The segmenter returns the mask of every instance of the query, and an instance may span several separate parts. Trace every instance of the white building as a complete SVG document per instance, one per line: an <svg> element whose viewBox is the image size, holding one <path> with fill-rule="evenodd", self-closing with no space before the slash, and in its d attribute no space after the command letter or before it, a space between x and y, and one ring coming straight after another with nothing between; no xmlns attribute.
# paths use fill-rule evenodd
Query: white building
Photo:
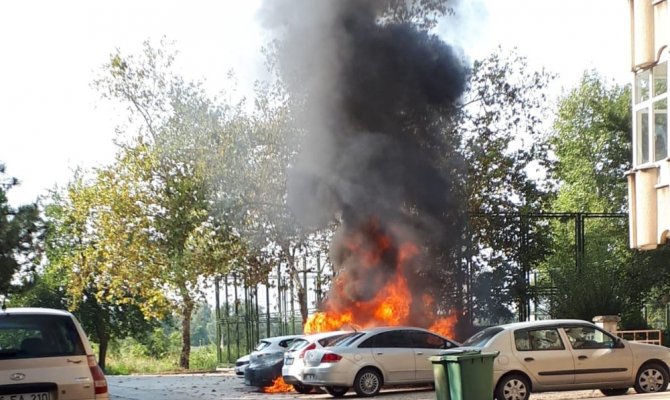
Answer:
<svg viewBox="0 0 670 400"><path fill-rule="evenodd" d="M634 75L633 93L633 169L627 173L629 198L630 244L632 248L647 250L667 243L670 232L670 153L668 137L668 63L670 52L670 20L668 16L669 0L629 0L631 20L631 69Z"/></svg>

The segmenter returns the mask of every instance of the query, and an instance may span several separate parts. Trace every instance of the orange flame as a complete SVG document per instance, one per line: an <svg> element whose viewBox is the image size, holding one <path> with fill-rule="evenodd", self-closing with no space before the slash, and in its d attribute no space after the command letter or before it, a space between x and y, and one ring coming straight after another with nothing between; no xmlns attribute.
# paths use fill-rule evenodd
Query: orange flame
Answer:
<svg viewBox="0 0 670 400"><path fill-rule="evenodd" d="M428 328L429 330L442 335L448 338L454 338L455 331L454 330L457 320L457 316L454 312L452 315L442 318L438 320Z"/></svg>
<svg viewBox="0 0 670 400"><path fill-rule="evenodd" d="M308 334L320 332L325 332L337 330L344 326L352 324L353 318L351 312L346 312L340 315L330 315L325 312L316 312L308 318L305 324L304 329L305 334Z"/></svg>
<svg viewBox="0 0 670 400"><path fill-rule="evenodd" d="M285 383L282 377L279 377L273 381L273 385L266 387L262 389L264 393L281 393L290 392L294 390L293 386L289 384Z"/></svg>
<svg viewBox="0 0 670 400"><path fill-rule="evenodd" d="M305 334L337 330L350 326L366 328L375 326L422 325L432 331L450 338L454 338L454 327L457 321L456 312L444 317L436 317L436 300L428 294L417 294L415 300L409 287L406 273L416 261L421 249L414 243L407 241L398 244L394 250L393 238L380 230L377 219L372 218L360 231L352 233L344 245L357 261L357 271L344 270L334 279L331 295L336 301L327 300L324 304L324 311L315 313L309 317L304 326ZM349 292L357 293L356 283L367 279L380 283L381 288L368 300L352 300ZM376 272L382 259L395 250L396 264L390 275ZM362 274L363 279L355 274Z"/></svg>

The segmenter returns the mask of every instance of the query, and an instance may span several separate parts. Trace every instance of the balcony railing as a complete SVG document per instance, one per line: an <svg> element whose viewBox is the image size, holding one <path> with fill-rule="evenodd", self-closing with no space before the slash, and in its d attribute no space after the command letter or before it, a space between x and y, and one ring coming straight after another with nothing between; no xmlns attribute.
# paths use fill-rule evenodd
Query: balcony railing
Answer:
<svg viewBox="0 0 670 400"><path fill-rule="evenodd" d="M661 345L661 341L662 335L661 330L628 330L626 331L619 331L613 332L619 337L625 339L629 341L645 343Z"/></svg>

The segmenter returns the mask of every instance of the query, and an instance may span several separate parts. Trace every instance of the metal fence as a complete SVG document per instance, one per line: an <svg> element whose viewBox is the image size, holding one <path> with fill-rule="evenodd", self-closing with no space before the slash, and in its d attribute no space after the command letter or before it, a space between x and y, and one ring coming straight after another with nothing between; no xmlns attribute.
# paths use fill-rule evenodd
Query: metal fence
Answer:
<svg viewBox="0 0 670 400"><path fill-rule="evenodd" d="M252 350L261 338L283 335L302 333L302 322L296 297L296 291L286 265L278 265L276 269L270 274L265 284L249 284L240 277L234 274L222 277L216 284L217 342L219 343L217 356L219 363L229 363ZM534 224L542 224L552 220L561 220L574 234L574 256L572 261L577 269L582 268L586 249L585 240L585 227L589 220L605 218L623 219L627 214L610 213L497 213L472 216L472 218L504 219L512 224L518 224L519 236L518 257L518 297L516 313L516 320L542 319L550 317L547 305L542 300L550 298L555 288L550 285L541 286L536 283L533 262L528 260L524 253L529 251L524 239ZM300 272L302 284L306 289L309 313L313 313L320 303L327 289L327 283L331 278L331 270L319 254L318 260L309 262L303 259L303 268ZM472 281L470 265L464 265L463 269L467 272L467 285L477 284ZM475 301L468 291L464 307L470 307ZM308 267L310 263L315 264L313 268ZM478 322L470 320L471 325ZM466 312L471 317L472 313Z"/></svg>

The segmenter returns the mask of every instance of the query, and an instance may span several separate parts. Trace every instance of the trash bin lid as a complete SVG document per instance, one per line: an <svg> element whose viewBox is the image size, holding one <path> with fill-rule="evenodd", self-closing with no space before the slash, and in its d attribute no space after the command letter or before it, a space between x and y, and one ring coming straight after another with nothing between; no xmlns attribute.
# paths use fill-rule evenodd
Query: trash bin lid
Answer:
<svg viewBox="0 0 670 400"><path fill-rule="evenodd" d="M448 350L441 353L437 355L429 357L429 360L433 362L453 361L457 361L474 358L489 358L487 357L495 358L500 352L494 352L482 353L480 349L470 348L455 348L457 349Z"/></svg>

